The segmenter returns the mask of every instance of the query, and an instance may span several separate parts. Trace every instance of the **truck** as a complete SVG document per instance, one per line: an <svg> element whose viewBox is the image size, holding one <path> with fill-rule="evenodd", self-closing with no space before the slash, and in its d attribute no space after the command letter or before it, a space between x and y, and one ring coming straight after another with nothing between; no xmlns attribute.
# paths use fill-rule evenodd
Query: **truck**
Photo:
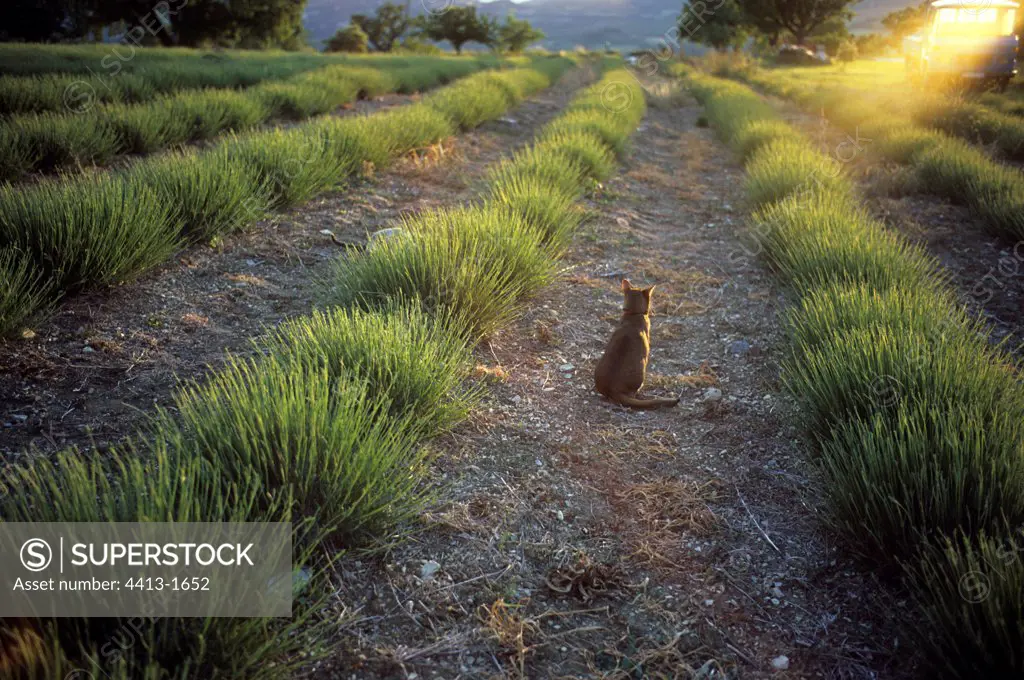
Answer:
<svg viewBox="0 0 1024 680"><path fill-rule="evenodd" d="M968 80L986 89L993 87L1003 92L1017 72L1018 37L1014 34L1019 3L1010 0L937 0L929 6L924 31L906 39L903 46L908 73L913 79L929 85L937 81L954 82Z"/></svg>

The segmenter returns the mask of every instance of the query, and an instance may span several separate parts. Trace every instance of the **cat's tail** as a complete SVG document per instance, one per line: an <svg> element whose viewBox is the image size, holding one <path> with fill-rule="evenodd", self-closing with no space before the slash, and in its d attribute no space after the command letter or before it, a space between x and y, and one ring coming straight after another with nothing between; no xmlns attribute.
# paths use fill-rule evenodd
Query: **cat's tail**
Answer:
<svg viewBox="0 0 1024 680"><path fill-rule="evenodd" d="M610 395L610 398L614 401L625 406L642 409L653 409L665 407L673 407L679 404L679 398L666 398L642 399L620 394Z"/></svg>

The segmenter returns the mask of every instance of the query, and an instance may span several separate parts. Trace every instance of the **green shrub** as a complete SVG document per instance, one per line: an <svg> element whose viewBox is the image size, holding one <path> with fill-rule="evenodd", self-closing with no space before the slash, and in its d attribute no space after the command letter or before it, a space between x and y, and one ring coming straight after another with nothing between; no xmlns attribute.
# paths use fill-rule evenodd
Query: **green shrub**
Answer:
<svg viewBox="0 0 1024 680"><path fill-rule="evenodd" d="M839 283L824 284L808 289L800 299L798 306L788 312L785 323L792 346L811 347L827 340L835 333L870 328L885 328L916 331L937 338L954 341L962 337L977 337L986 331L984 325L979 319L970 317L951 293L923 287L887 286L880 288L863 282L851 284L840 279Z"/></svg>
<svg viewBox="0 0 1024 680"><path fill-rule="evenodd" d="M927 552L919 564L910 568L910 580L914 599L924 615L924 622L913 630L914 636L926 652L923 657L934 676L967 680L1020 677L1024 669L1024 559L1024 544L1019 527L1009 527L995 536L983 536L973 540L958 536Z"/></svg>
<svg viewBox="0 0 1024 680"><path fill-rule="evenodd" d="M902 405L895 414L839 424L834 436L823 442L821 455L834 523L860 552L880 561L913 559L927 542L960 530L970 535L998 533L1008 522L1012 527L1024 523L1024 424L1020 419L1024 411L998 410L986 413L971 403L946 403L923 394L920 402Z"/></svg>
<svg viewBox="0 0 1024 680"><path fill-rule="evenodd" d="M1015 239L1024 238L1024 216L1019 211L1024 202L1024 176L1017 170L995 163L983 153L964 142L947 140L917 157L915 162L919 174L929 190L945 196L953 201L974 208L985 220L991 230L998 235Z"/></svg>
<svg viewBox="0 0 1024 680"><path fill-rule="evenodd" d="M33 257L46 279L64 290L93 285L106 285L123 282L164 261L177 249L180 226L171 216L172 208L146 187L114 177L96 177L61 183L48 181L26 188L8 187L0 191L0 241L14 245Z"/></svg>
<svg viewBox="0 0 1024 680"><path fill-rule="evenodd" d="M261 99L236 91L208 90L204 91L182 93L168 100L168 105L174 116L186 122L189 129L189 139L198 141L210 139L225 131L231 130L240 131L256 126L269 118L271 113Z"/></svg>
<svg viewBox="0 0 1024 680"><path fill-rule="evenodd" d="M173 618L151 619L40 619L44 643L39 661L48 676L60 677L87 669L90 674L127 680L142 677L188 678L197 673L203 677L248 677L285 680L330 650L320 642L328 624L318 617L325 602L319 569L311 562L312 541L307 530L296 524L294 564L311 566L313 585L296 599L291 619ZM120 451L89 452L67 449L53 457L37 456L0 472L0 516L11 522L260 521L287 521L291 498L283 493L270 503L255 472L230 480L206 459L188 454L183 446L168 448L166 440L152 451L139 449L129 442ZM137 644L124 645L126 631Z"/></svg>
<svg viewBox="0 0 1024 680"><path fill-rule="evenodd" d="M754 206L761 207L792 195L808 200L822 194L841 197L850 194L850 186L839 163L833 159L821 153L802 140L783 138L769 142L757 150L746 165L745 189L750 201Z"/></svg>
<svg viewBox="0 0 1024 680"><path fill-rule="evenodd" d="M551 281L555 273L556 263L545 251L537 231L516 215L507 211L477 207L427 212L404 220L399 225L406 233L403 237L381 240L364 253L339 260L328 280L325 301L329 304L379 310L401 301L416 301L426 309L443 314L459 313L465 320L474 337L485 336L514 319L518 314L523 300Z"/></svg>
<svg viewBox="0 0 1024 680"><path fill-rule="evenodd" d="M1 248L0 253L0 339L19 330L28 322L46 308L50 302L48 287L43 281L34 261L19 251L9 248Z"/></svg>
<svg viewBox="0 0 1024 680"><path fill-rule="evenodd" d="M105 164L118 152L121 142L116 131L102 121L89 119L82 120L77 117L47 113L18 118L6 123L12 126L15 135L23 137L34 163L24 171L36 170L47 171L68 166L95 164Z"/></svg>
<svg viewBox="0 0 1024 680"><path fill-rule="evenodd" d="M112 105L104 108L99 117L82 123L86 125L98 123L113 129L119 141L118 153L148 154L191 139L192 130L189 119L181 116L167 103L158 100L152 105L136 105L124 104Z"/></svg>
<svg viewBox="0 0 1024 680"><path fill-rule="evenodd" d="M446 139L456 133L451 121L442 113L424 104L415 104L356 119L355 126L371 144L369 159L378 168L385 167L398 156L413 150L426 147Z"/></svg>
<svg viewBox="0 0 1024 680"><path fill-rule="evenodd" d="M459 128L465 130L475 128L483 123L500 117L510 106L510 100L506 90L490 79L482 79L477 75L428 96L423 99L423 104L443 114Z"/></svg>
<svg viewBox="0 0 1024 680"><path fill-rule="evenodd" d="M383 538L397 522L407 519L422 507L425 452L417 444L428 427L418 418L389 413L390 403L380 395L372 394L364 383L348 376L335 378L319 359L295 361L264 358L257 361L232 360L205 384L188 387L175 398L177 418L163 417L153 429L157 445L203 459L232 485L255 475L262 490L258 503L275 502L282 493L293 499L296 516L310 518L344 544Z"/></svg>
<svg viewBox="0 0 1024 680"><path fill-rule="evenodd" d="M0 124L0 182L17 180L34 169L41 162L38 150L34 149L28 136L22 134L20 130L13 127Z"/></svg>
<svg viewBox="0 0 1024 680"><path fill-rule="evenodd" d="M336 185L359 169L359 159L341 157L328 143L327 137L318 129L295 128L290 130L277 129L233 138L224 147L229 158L254 168L261 184L269 188L272 208L290 207L305 201L323 191Z"/></svg>
<svg viewBox="0 0 1024 680"><path fill-rule="evenodd" d="M472 360L468 339L458 318L430 317L415 307L398 307L381 313L339 309L320 312L285 323L261 343L282 363L297 362L324 368L332 380L347 375L365 381L370 392L389 402L392 413L401 416L410 414L439 432L448 429L465 418L478 395L464 385Z"/></svg>
<svg viewBox="0 0 1024 680"><path fill-rule="evenodd" d="M625 127L622 120L608 113L595 110L573 111L557 118L546 126L541 134L541 139L570 132L582 132L593 136L599 139L617 155L622 155L625 151L630 137L633 131L630 127Z"/></svg>
<svg viewBox="0 0 1024 680"><path fill-rule="evenodd" d="M1024 394L1020 389L1018 372L1007 358L988 345L983 337L954 337L902 329L871 327L837 333L813 346L796 348L795 355L784 365L784 381L808 415L810 432L825 434L845 420L857 418L866 419L877 413L891 415L899 404L912 406L919 403L940 409L963 403L987 414L1016 413L1018 418L1024 417Z"/></svg>
<svg viewBox="0 0 1024 680"><path fill-rule="evenodd" d="M356 99L360 87L354 82L346 79L336 79L326 82L317 81L296 83L267 83L252 89L251 95L257 98L270 112L271 117L281 117L294 120L302 120L318 114L324 113Z"/></svg>
<svg viewBox="0 0 1024 680"><path fill-rule="evenodd" d="M943 277L934 258L875 221L862 210L854 206L846 195L834 196L822 194L806 198L795 195L755 214L756 230L768 260L775 270L801 293L832 283L864 284L879 292L892 288L936 290L942 286Z"/></svg>
<svg viewBox="0 0 1024 680"><path fill-rule="evenodd" d="M566 192L544 182L536 176L510 174L496 179L490 183L489 204L500 207L517 215L540 234L541 240L555 258L563 254L582 218L582 214L575 204L575 193Z"/></svg>
<svg viewBox="0 0 1024 680"><path fill-rule="evenodd" d="M785 122L777 120L752 120L737 130L733 136L731 146L740 156L744 163L763 147L777 140L785 140L793 144L801 144L801 138L794 128Z"/></svg>
<svg viewBox="0 0 1024 680"><path fill-rule="evenodd" d="M560 193L577 197L582 195L587 179L584 168L575 160L564 154L549 154L540 152L534 146L515 153L512 158L500 162L489 171L487 183L496 186L530 182L552 187Z"/></svg>
<svg viewBox="0 0 1024 680"><path fill-rule="evenodd" d="M219 147L206 152L189 151L162 155L145 160L135 165L126 173L126 177L151 189L162 204L171 207L171 219L181 226L183 239L191 241L207 241L213 237L231 232L259 219L268 210L271 200L267 177L247 162L235 158L224 148Z"/></svg>
<svg viewBox="0 0 1024 680"><path fill-rule="evenodd" d="M557 134L548 135L534 145L535 152L543 156L561 156L566 159L573 165L581 168L585 176L600 181L605 180L614 173L616 166L615 156L609 148L597 137L589 133L580 131L565 131Z"/></svg>

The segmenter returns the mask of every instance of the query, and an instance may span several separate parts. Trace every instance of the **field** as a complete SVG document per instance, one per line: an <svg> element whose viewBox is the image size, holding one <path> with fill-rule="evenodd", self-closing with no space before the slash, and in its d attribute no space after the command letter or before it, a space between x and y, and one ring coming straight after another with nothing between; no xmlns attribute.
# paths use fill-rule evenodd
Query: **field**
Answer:
<svg viewBox="0 0 1024 680"><path fill-rule="evenodd" d="M291 618L5 619L0 625L0 677L347 678L1006 678L1024 675L1024 396L1020 379L1024 194L1015 94L960 97L911 91L894 64L860 63L833 69L768 70L734 59L665 64L657 74L633 72L612 55L353 57L141 48L112 76L103 47L0 47L0 174L0 455L0 518L7 522L292 521L295 602ZM654 285L653 350L644 393L681 396L679 408L644 412L613 406L593 392L593 370L620 315L620 279Z"/></svg>

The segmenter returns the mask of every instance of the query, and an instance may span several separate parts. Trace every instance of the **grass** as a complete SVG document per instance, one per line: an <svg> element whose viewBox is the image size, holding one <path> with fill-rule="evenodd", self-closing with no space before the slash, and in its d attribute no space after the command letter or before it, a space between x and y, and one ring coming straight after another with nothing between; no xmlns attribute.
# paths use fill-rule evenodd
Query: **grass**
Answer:
<svg viewBox="0 0 1024 680"><path fill-rule="evenodd" d="M172 208L147 187L115 177L99 177L80 180L71 183L43 182L28 188L0 188L0 241L19 248L32 258L41 280L60 291L120 283L166 260L179 246L179 224L172 219Z"/></svg>
<svg viewBox="0 0 1024 680"><path fill-rule="evenodd" d="M169 618L155 619L33 619L25 631L38 641L35 669L16 669L20 672L44 669L46 675L60 677L87 669L92 674L118 678L215 676L287 679L330 650L321 641L330 623L320 618L319 611L327 604L322 571L312 557L312 542L308 541L294 555L295 566L308 565L314 578L309 590L296 598L292 619ZM289 520L290 497L282 493L267 511L257 476L251 474L229 486L222 472L197 455L180 456L181 448L157 447L141 451L130 442L116 450L102 453L65 450L52 458L37 456L0 474L0 513L6 521L41 522L177 521L175 522ZM141 644L120 645L113 655L111 643L127 634ZM301 546L309 531L296 524L296 538Z"/></svg>
<svg viewBox="0 0 1024 680"><path fill-rule="evenodd" d="M1019 364L999 346L989 345L987 327L961 307L935 260L890 231L859 207L848 179L838 172L810 193L798 189L817 180L832 163L783 124L758 96L684 67L676 68L707 108L709 120L746 160L748 195L761 209L753 215L754 231L772 268L793 288L799 303L786 317L792 353L784 366L783 380L801 408L829 497L830 521L861 555L900 574L914 593L923 623L913 629L931 652L927 661L938 675L967 678L1019 676L1024 670L1021 644L1024 627L1024 574L1010 531L1024 521L1024 397ZM869 103L846 99L834 87L823 93L746 67L729 73L824 111L849 130L861 130L887 156L913 165L933 191L958 198L984 215L999 232L1012 235L1016 218L1007 207L1020 204L1019 172L998 166L970 146L901 121L876 121ZM965 597L962 579L979 574L988 580L989 591L977 601Z"/></svg>
<svg viewBox="0 0 1024 680"><path fill-rule="evenodd" d="M843 201L849 192L849 185L845 179L841 163L820 153L805 141L792 138L779 138L764 144L747 161L745 186L748 199L755 207L761 207L793 195L800 201L812 201L819 196L827 196L832 200Z"/></svg>
<svg viewBox="0 0 1024 680"><path fill-rule="evenodd" d="M274 51L209 51L167 48L142 48L132 45L121 45L115 55L109 46L7 45L0 49L0 71L8 75L0 76L0 115L74 111L80 112L96 104L145 103L164 95L211 89L239 90L273 82L301 82L335 78L339 73L356 74L367 96L375 96L384 82L380 76L366 76L370 71L387 72L388 92L392 86L404 92L417 91L486 68L496 68L504 62L492 55L458 58L445 56L343 55L303 54Z"/></svg>
<svg viewBox="0 0 1024 680"><path fill-rule="evenodd" d="M338 308L315 312L311 315L283 324L260 344L283 364L293 362L323 367L333 380L347 373L365 381L369 389L388 403L393 415L410 414L416 419L428 423L432 431L444 431L465 418L476 399L476 391L467 387L466 382L472 364L469 339L458 319L428 316L417 308L405 306L374 313Z"/></svg>
<svg viewBox="0 0 1024 680"><path fill-rule="evenodd" d="M120 154L147 154L181 144L210 139L224 132L243 131L271 120L301 121L333 110L362 96L372 97L414 84L416 90L429 88L495 62L489 59L433 60L417 63L394 59L378 68L332 64L315 70L303 70L286 80L267 80L240 92L229 88L200 90L190 89L164 94L155 94L141 102L116 98L84 111L45 110L0 120L0 140L10 142L0 147L0 180L16 180L34 172L76 169L89 164L104 165ZM480 95L479 83L496 92L504 87L522 97L549 82L542 72L526 68L498 74L477 74L476 86L438 97L439 106L450 106L449 117L457 117L491 100ZM479 115L500 115L489 109Z"/></svg>
<svg viewBox="0 0 1024 680"><path fill-rule="evenodd" d="M941 285L938 266L934 259L889 230L854 205L847 192L837 195L823 192L812 196L795 195L785 196L756 214L757 230L766 258L777 273L799 292L805 293L834 282L864 284L875 290L923 288L936 291ZM748 165L750 171L765 172L765 166L755 158ZM795 178L780 159L777 165L787 181Z"/></svg>
<svg viewBox="0 0 1024 680"><path fill-rule="evenodd" d="M431 496L425 470L431 455L423 440L460 422L476 401L479 388L466 381L473 363L470 348L482 330L510 319L520 303L558 271L556 258L581 215L573 202L593 178L571 162L555 143L506 160L482 204L427 212L403 221L404 236L375 242L366 252L341 259L327 283L334 305L305 318L288 321L255 343L253 359L231 358L206 380L188 384L135 438L104 452L65 451L52 458L36 456L0 475L0 514L9 521L254 521L286 518L303 526L296 563L309 566L315 578L290 620L166 619L144 624L143 644L132 646L117 663L101 652L124 622L112 620L38 622L47 673L61 677L74 667L113 677L295 677L331 651L330 587L323 561L312 557L350 547L386 544ZM179 181L191 188L189 210L167 215L167 221L193 237L238 227L247 188L256 199L279 200L327 173L277 179L287 153L237 146L239 141L189 156L195 175L174 178L175 160L159 160L127 170L118 186L148 197L176 195ZM424 104L408 110L300 129L311 140L315 164L331 165L335 156L375 163L453 129L452 121ZM567 166L574 182L564 192L542 180L553 173L564 177ZM273 144L302 144L303 138L282 136L253 138ZM376 137L375 133L402 132L399 143ZM569 127L556 138L589 133ZM247 183L251 173L268 181Z"/></svg>
<svg viewBox="0 0 1024 680"><path fill-rule="evenodd" d="M597 181L603 181L612 175L616 166L616 160L613 150L597 136L583 129L566 128L553 133L547 133L534 147L540 155L563 158L572 165L581 169L584 175Z"/></svg>
<svg viewBox="0 0 1024 680"><path fill-rule="evenodd" d="M564 191L547 183L535 176L510 173L496 176L490 184L488 200L491 205L513 212L538 232L542 243L554 256L560 256L568 246L570 239L582 220L582 213L575 205L575 192ZM574 170L579 166L571 165Z"/></svg>
<svg viewBox="0 0 1024 680"><path fill-rule="evenodd" d="M473 207L430 212L402 220L398 225L409 235L380 241L363 254L340 260L329 275L324 302L331 305L379 309L399 300L415 301L427 310L445 315L455 313L463 315L474 337L485 336L514 319L523 300L553 280L556 269L555 262L542 245L539 233L515 213L495 207Z"/></svg>
<svg viewBox="0 0 1024 680"><path fill-rule="evenodd" d="M886 555L888 559L912 560L933 541L960 531L972 536L999 533L1007 526L1019 526L1024 520L1024 467L1019 463L1024 450L1024 426L1005 409L996 411L994 416L973 402L943 404L939 399L928 399L900 406L892 418L877 414L867 419L845 421L822 446L821 459L837 519L837 528L866 556Z"/></svg>
<svg viewBox="0 0 1024 680"><path fill-rule="evenodd" d="M216 237L236 230L258 219L269 210L272 200L271 190L267 177L253 162L235 157L229 149L217 148L207 152L188 151L163 155L142 161L125 174L129 182L147 187L155 194L159 203L171 207L170 218L173 223L180 225L182 240L192 242L207 242Z"/></svg>
<svg viewBox="0 0 1024 680"><path fill-rule="evenodd" d="M1024 238L1024 174L993 159L974 144L995 145L1004 156L1017 159L1024 153L1024 121L988 110L978 104L942 96L914 94L916 102L909 114L900 115L901 107L905 108L906 97L883 96L870 93L870 82L836 78L825 79L820 87L807 84L816 80L800 70L791 70L787 74L745 70L736 75L769 92L795 100L806 109L823 112L830 120L858 138L868 138L873 151L892 161L912 167L920 176L922 189L968 207L982 219L992 233L1014 241ZM963 138L954 140L941 131Z"/></svg>
<svg viewBox="0 0 1024 680"><path fill-rule="evenodd" d="M422 467L426 461L426 451L418 444L427 427L419 418L389 411L390 403L350 373L336 378L321 362L287 361L271 358L254 361L232 360L207 383L186 388L175 400L176 418L161 418L155 427L156 446L182 451L177 456L197 456L222 475L228 488L256 476L261 493L257 503L274 508L282 493L292 499L295 516L315 518L318 526L344 545L372 538L381 540L395 523L408 518L422 506Z"/></svg>
<svg viewBox="0 0 1024 680"><path fill-rule="evenodd" d="M1020 614L1024 607L1024 562L1020 559L1024 546L1019 527L1002 529L997 535L983 535L973 540L961 535L948 539L928 550L918 564L913 565L913 597L924 616L924 624L914 630L914 636L927 652L924 656L931 671L944 677L971 680L982 677L1007 678L1018 676L1024 664L1024 623Z"/></svg>
<svg viewBox="0 0 1024 680"><path fill-rule="evenodd" d="M325 123L325 129L356 135L363 139L364 159L378 169L383 169L401 155L411 151L428 147L452 136L457 132L451 121L443 114L421 102L413 105L389 110L373 115L347 121L329 121Z"/></svg>
<svg viewBox="0 0 1024 680"><path fill-rule="evenodd" d="M36 316L46 309L50 301L47 288L42 282L31 258L19 251L11 248L2 248L0 252L0 338L8 337L21 329Z"/></svg>
<svg viewBox="0 0 1024 680"><path fill-rule="evenodd" d="M230 136L202 151L188 151L145 159L121 172L99 177L64 177L22 189L0 188L0 240L25 252L34 262L32 277L56 295L82 288L119 284L161 263L184 242L204 241L254 223L270 210L293 206L340 185L353 176L372 167L382 168L401 155L438 142L454 134L455 124L442 113L423 102L374 114L343 119L327 118L292 127ZM221 124L265 116L267 109L263 104L254 107L237 93L191 93L158 117L175 122L158 136L135 139L136 150L158 146L175 136L207 137ZM73 133L94 141L79 146L100 149L119 136L112 125L90 128L77 121ZM46 154L51 166L67 162L71 151L63 147L59 124ZM380 79L365 69L355 69L360 90L375 91L396 81ZM502 76L529 89L541 81L535 76L512 70ZM569 60L541 58L542 73L565 67ZM27 296L18 316L25 319L41 300ZM452 102L465 91L458 83L444 90ZM476 68L488 61L468 60L456 63Z"/></svg>

